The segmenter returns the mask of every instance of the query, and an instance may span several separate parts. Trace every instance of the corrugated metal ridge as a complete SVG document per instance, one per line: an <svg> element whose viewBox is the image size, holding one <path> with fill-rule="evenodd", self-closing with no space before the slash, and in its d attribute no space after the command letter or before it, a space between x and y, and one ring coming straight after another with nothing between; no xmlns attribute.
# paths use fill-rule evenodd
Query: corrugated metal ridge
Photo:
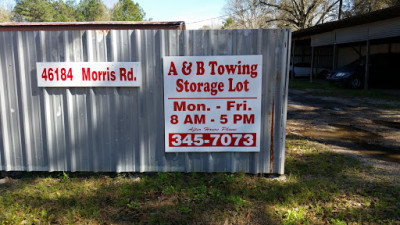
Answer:
<svg viewBox="0 0 400 225"><path fill-rule="evenodd" d="M117 30L140 29L157 29L180 30L186 30L185 21L163 21L159 22L127 21L97 21L95 22L16 22L0 23L0 31L24 31L47 30L96 30L100 29L107 30Z"/></svg>
<svg viewBox="0 0 400 225"><path fill-rule="evenodd" d="M354 26L364 24L375 22L382 20L390 19L400 17L400 6L396 6L380 10L374 11L373 12L355 16L340 20L336 21L329 22L293 32L292 35L293 38L300 38L306 36L327 32L337 29Z"/></svg>

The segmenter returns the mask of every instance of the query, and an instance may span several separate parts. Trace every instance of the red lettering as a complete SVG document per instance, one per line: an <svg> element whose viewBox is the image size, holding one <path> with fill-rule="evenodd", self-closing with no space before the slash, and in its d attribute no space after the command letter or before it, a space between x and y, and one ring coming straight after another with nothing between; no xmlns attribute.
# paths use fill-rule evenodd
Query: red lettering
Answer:
<svg viewBox="0 0 400 225"><path fill-rule="evenodd" d="M221 66L218 66L218 74L221 75L223 74L225 70L223 65L219 65Z"/></svg>
<svg viewBox="0 0 400 225"><path fill-rule="evenodd" d="M86 80L90 81L91 80L90 69L91 68L87 68L85 72L85 68L82 68L82 80L84 81L88 81Z"/></svg>
<svg viewBox="0 0 400 225"><path fill-rule="evenodd" d="M228 91L231 92L240 92L244 90L246 92L250 91L249 90L249 81L247 79L243 82L238 82L235 84L234 85L233 78L229 78L228 81L229 79L229 86Z"/></svg>
<svg viewBox="0 0 400 225"><path fill-rule="evenodd" d="M180 101L182 102L176 101L174 101L173 105L174 111L207 111L206 105L202 103L194 104L186 104L186 101Z"/></svg>
<svg viewBox="0 0 400 225"><path fill-rule="evenodd" d="M188 115L185 117L184 124L205 124L205 115L193 115L193 117L190 115Z"/></svg>
<svg viewBox="0 0 400 225"><path fill-rule="evenodd" d="M192 63L190 62L184 61L183 63L182 72L184 75L188 75L192 72L191 67L192 67Z"/></svg>
<svg viewBox="0 0 400 225"><path fill-rule="evenodd" d="M188 80L184 81L183 79L177 79L176 84L176 90L179 92L185 91L186 92L209 92L212 94L210 95L215 95L219 92L223 92L224 90L224 83L222 82L189 82Z"/></svg>
<svg viewBox="0 0 400 225"><path fill-rule="evenodd" d="M110 76L111 74L111 80L114 81L116 80L115 71L111 71Z"/></svg>
<svg viewBox="0 0 400 225"><path fill-rule="evenodd" d="M195 62L197 63L197 74L195 75L204 75L205 71L204 66L204 62L200 61Z"/></svg>
<svg viewBox="0 0 400 225"><path fill-rule="evenodd" d="M179 79L176 81L176 85L177 87L176 88L177 92L182 92L184 89L183 83L183 79Z"/></svg>
<svg viewBox="0 0 400 225"><path fill-rule="evenodd" d="M225 65L226 70L228 74L234 74L236 70L237 66L238 65Z"/></svg>
<svg viewBox="0 0 400 225"><path fill-rule="evenodd" d="M129 81L133 81L133 68L130 68L130 69L127 74L127 75Z"/></svg>
<svg viewBox="0 0 400 225"><path fill-rule="evenodd" d="M122 78L124 78L125 82L127 80L126 75L126 69L124 68L120 68L120 79L122 82Z"/></svg>
<svg viewBox="0 0 400 225"><path fill-rule="evenodd" d="M176 68L173 62L171 62L170 69L168 75L171 75L172 72L172 75L178 75Z"/></svg>
<svg viewBox="0 0 400 225"><path fill-rule="evenodd" d="M174 101L173 105L174 109L174 111L186 111L186 102L184 101L181 102L181 105L179 102L175 101Z"/></svg>
<svg viewBox="0 0 400 225"><path fill-rule="evenodd" d="M234 107L235 101L227 101L227 111L230 111L232 107L233 109L235 106Z"/></svg>
<svg viewBox="0 0 400 225"><path fill-rule="evenodd" d="M215 67L217 64L217 62L215 61L210 61L209 64L210 68L211 66L211 71L210 75L215 75L216 74L215 71Z"/></svg>

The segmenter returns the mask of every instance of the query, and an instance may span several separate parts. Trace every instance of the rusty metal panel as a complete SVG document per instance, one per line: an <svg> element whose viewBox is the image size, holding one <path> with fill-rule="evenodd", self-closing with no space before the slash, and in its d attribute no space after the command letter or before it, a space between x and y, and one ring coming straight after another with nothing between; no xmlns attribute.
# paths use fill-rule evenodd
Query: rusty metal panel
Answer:
<svg viewBox="0 0 400 225"><path fill-rule="evenodd" d="M149 22L135 21L97 21L93 22L14 22L0 23L0 31L40 31L38 30L47 31L54 31L77 30L124 30L143 29L147 29L185 30L186 28L185 22L181 21L158 22L154 21Z"/></svg>
<svg viewBox="0 0 400 225"><path fill-rule="evenodd" d="M11 171L98 171L133 172L172 171L223 172L274 173L280 174L284 172L286 112L287 106L288 70L291 32L286 30L150 30L113 29L109 31L103 30L6 31L0 33L0 170ZM221 152L189 153L165 153L164 148L163 66L163 56L206 56L209 55L263 55L261 150L255 153ZM140 62L142 69L142 85L138 88L131 87L39 88L37 84L36 71L36 62L103 62Z"/></svg>

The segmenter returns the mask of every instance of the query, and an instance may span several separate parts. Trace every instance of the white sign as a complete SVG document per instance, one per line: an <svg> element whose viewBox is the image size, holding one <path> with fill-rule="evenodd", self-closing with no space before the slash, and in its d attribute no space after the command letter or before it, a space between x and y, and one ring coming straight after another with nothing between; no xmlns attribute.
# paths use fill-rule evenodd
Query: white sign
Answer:
<svg viewBox="0 0 400 225"><path fill-rule="evenodd" d="M41 63L37 63L37 78L39 87L118 87L140 87L141 83L141 71L140 62L43 62Z"/></svg>
<svg viewBox="0 0 400 225"><path fill-rule="evenodd" d="M164 57L163 63L164 77L165 138L166 152L260 152L261 108L262 78L262 55L240 55L238 56L198 56Z"/></svg>

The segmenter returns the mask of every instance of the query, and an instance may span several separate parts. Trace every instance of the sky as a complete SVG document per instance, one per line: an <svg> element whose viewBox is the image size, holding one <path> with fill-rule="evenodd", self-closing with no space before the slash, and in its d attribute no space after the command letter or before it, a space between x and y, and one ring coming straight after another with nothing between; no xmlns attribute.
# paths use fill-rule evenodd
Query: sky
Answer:
<svg viewBox="0 0 400 225"><path fill-rule="evenodd" d="M224 18L212 19L225 15L223 8L227 0L135 0L142 7L146 14L146 19L152 18L154 22L155 21L185 21L187 29L197 29L202 27L205 25L212 26L216 26L221 25ZM108 7L112 7L118 0L104 0L104 2Z"/></svg>
<svg viewBox="0 0 400 225"><path fill-rule="evenodd" d="M139 4L142 7L146 14L146 19L152 18L153 21L185 21L187 29L199 29L205 25L213 27L221 25L224 18L224 6L227 0L134 0L134 2ZM15 0L0 0L0 5L3 6L9 7L15 4ZM118 0L103 0L107 7L111 8ZM81 0L76 0L74 1L78 2Z"/></svg>

